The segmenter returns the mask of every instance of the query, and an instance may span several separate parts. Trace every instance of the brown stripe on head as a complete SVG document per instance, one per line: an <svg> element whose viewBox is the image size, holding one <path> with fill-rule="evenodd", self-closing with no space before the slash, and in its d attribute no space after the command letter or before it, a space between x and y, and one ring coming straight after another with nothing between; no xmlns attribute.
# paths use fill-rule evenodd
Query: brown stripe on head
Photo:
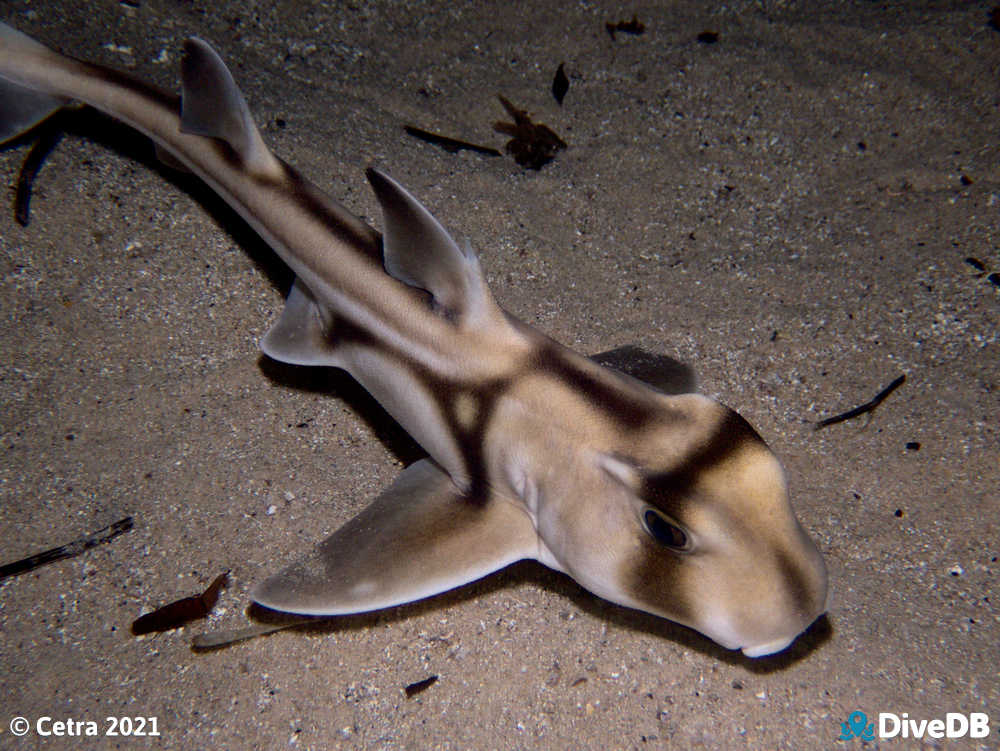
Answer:
<svg viewBox="0 0 1000 751"><path fill-rule="evenodd" d="M723 462L734 458L748 448L767 448L763 440L743 417L731 409L720 407L725 411L714 428L705 439L696 443L687 450L672 468L662 471L647 471L643 476L643 482L638 494L642 499L670 514L682 515L683 509L678 507L683 499L689 496L701 477L713 467Z"/></svg>
<svg viewBox="0 0 1000 751"><path fill-rule="evenodd" d="M781 580L785 586L788 602L792 603L799 608L803 616L810 622L817 614L815 609L818 604L822 610L826 600L826 589L825 566L817 551L816 558L823 575L819 577L814 576L812 581L806 576L806 572L815 569L803 569L802 565L797 565L793 554L783 549L778 549L775 553L777 557L777 565L782 574Z"/></svg>

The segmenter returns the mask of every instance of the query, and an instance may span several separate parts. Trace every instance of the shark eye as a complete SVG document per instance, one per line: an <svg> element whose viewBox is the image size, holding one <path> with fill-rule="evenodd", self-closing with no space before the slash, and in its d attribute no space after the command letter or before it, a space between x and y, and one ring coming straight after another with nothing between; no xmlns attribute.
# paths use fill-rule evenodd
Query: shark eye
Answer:
<svg viewBox="0 0 1000 751"><path fill-rule="evenodd" d="M661 545L676 550L686 550L688 546L688 537L682 529L668 520L658 512L652 509L647 509L643 515L644 524L650 535Z"/></svg>

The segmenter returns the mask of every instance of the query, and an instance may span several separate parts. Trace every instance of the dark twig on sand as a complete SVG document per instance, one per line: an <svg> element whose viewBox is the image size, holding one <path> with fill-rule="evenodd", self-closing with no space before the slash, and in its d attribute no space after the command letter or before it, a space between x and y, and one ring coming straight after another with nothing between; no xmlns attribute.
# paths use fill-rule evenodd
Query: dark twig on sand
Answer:
<svg viewBox="0 0 1000 751"><path fill-rule="evenodd" d="M442 148L451 153L456 153L462 149L489 156L502 156L501 152L493 148L479 145L431 132L412 125L405 125L404 129L407 134Z"/></svg>
<svg viewBox="0 0 1000 751"><path fill-rule="evenodd" d="M814 427L817 430L827 426L848 420L858 416L872 411L876 408L894 391L905 382L905 374L899 376L895 379L872 399L868 402L845 412L832 417L826 418L816 423Z"/></svg>
<svg viewBox="0 0 1000 751"><path fill-rule="evenodd" d="M67 544L0 566L0 580L27 572L46 564L66 558L73 557L99 544L107 542L118 535L128 531L133 527L133 517L126 517L110 525Z"/></svg>

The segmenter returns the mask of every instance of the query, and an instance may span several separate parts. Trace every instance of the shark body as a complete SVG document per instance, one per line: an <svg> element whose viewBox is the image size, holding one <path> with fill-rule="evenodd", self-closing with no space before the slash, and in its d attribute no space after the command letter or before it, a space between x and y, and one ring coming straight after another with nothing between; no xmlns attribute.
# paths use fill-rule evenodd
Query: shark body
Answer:
<svg viewBox="0 0 1000 751"><path fill-rule="evenodd" d="M420 599L479 578L520 559L534 559L565 573L599 596L685 624L729 648L755 657L783 650L826 609L827 581L822 555L794 517L780 464L754 429L734 411L700 394L669 394L570 350L504 312L494 301L474 252L461 249L437 220L406 190L380 170L366 173L385 216L381 235L267 150L232 75L205 41L187 40L182 71L181 99L116 71L65 57L0 23L0 143L17 136L69 103L83 102L150 136L165 162L194 172L241 214L297 275L283 313L260 343L266 355L287 363L344 368L424 447L430 457L412 465L371 505L300 560L259 584L252 597L267 608L302 614L333 615L373 610Z"/></svg>

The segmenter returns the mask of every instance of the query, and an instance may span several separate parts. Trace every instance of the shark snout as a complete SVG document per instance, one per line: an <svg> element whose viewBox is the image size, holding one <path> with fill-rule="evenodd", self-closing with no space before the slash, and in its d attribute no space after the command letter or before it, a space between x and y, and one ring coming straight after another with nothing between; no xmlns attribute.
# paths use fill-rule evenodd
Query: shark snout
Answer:
<svg viewBox="0 0 1000 751"><path fill-rule="evenodd" d="M783 571L778 580L784 583L770 598L764 597L754 609L752 621L739 648L747 657L759 657L778 653L790 646L800 634L809 628L827 610L828 584L826 568L822 556L812 540L803 534L803 544L796 558L798 565L792 565L789 558L781 557Z"/></svg>
<svg viewBox="0 0 1000 751"><path fill-rule="evenodd" d="M802 534L801 545L796 545L793 553L774 553L775 567L764 570L730 588L730 596L725 605L718 604L705 613L705 620L699 630L725 647L742 651L748 657L759 657L778 653L787 648L826 611L828 592L827 574L823 558L811 539Z"/></svg>
<svg viewBox="0 0 1000 751"><path fill-rule="evenodd" d="M774 609L756 618L742 614L728 619L724 616L716 619L712 626L703 631L711 638L727 648L740 650L745 656L754 658L775 654L786 649L825 612L825 600L823 604L812 608L806 613L801 612L791 613L787 611Z"/></svg>
<svg viewBox="0 0 1000 751"><path fill-rule="evenodd" d="M799 620L781 635L741 646L740 650L745 656L753 658L776 654L785 650L826 611L825 603L812 611L812 615Z"/></svg>

